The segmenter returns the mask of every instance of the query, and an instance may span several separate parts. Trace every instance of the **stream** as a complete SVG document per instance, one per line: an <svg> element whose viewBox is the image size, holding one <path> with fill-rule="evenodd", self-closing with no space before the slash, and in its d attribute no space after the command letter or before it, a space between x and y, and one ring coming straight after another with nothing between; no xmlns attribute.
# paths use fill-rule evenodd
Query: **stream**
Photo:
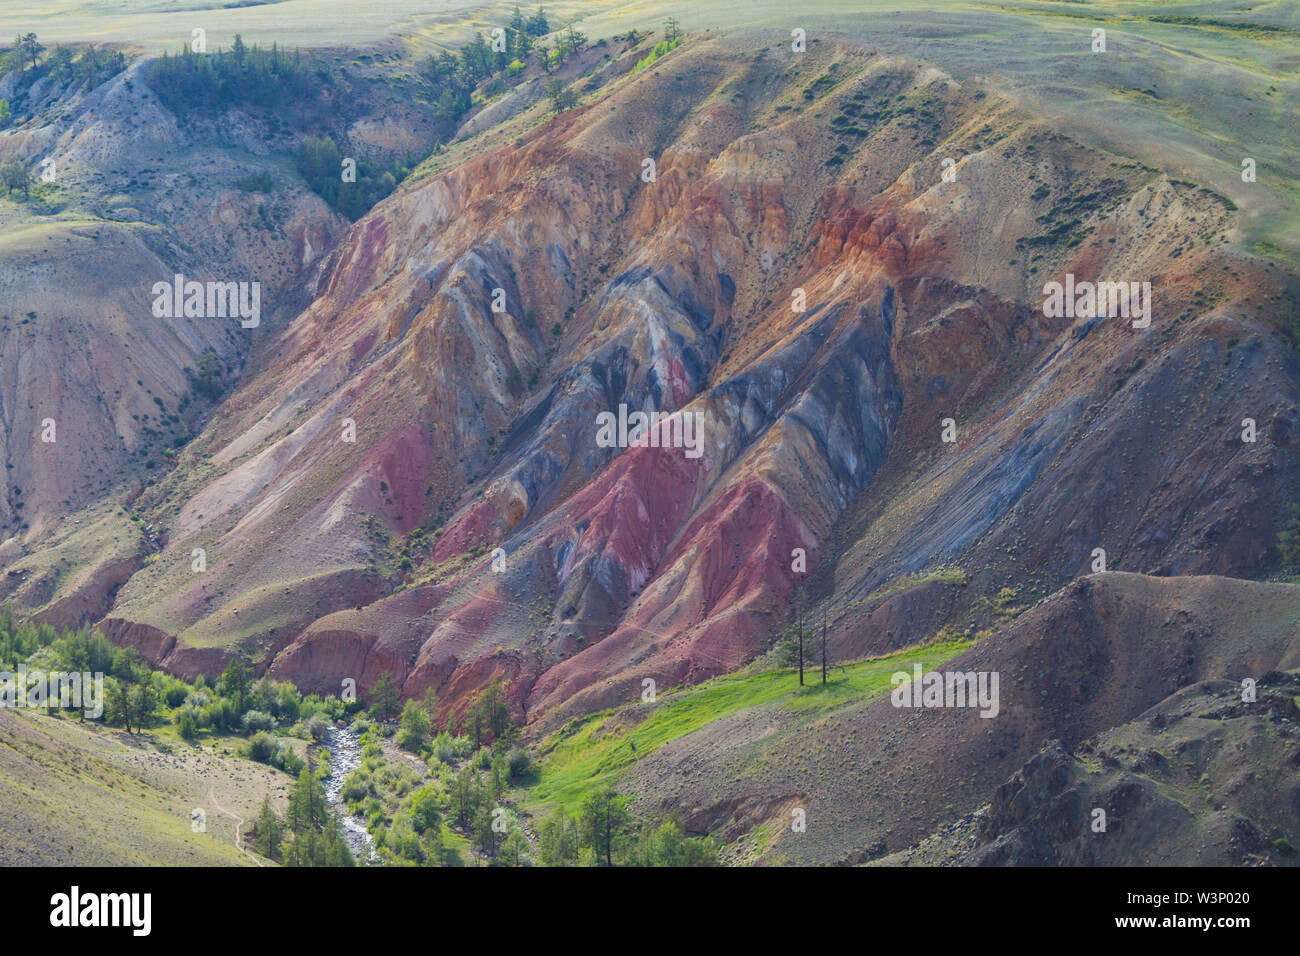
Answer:
<svg viewBox="0 0 1300 956"><path fill-rule="evenodd" d="M326 740L329 757L331 774L324 780L327 801L331 808L337 811L342 825L344 837L358 865L375 864L379 860L374 849L373 838L368 832L364 822L358 817L350 815L340 793L347 775L360 766L361 752L358 735L350 730L330 726Z"/></svg>

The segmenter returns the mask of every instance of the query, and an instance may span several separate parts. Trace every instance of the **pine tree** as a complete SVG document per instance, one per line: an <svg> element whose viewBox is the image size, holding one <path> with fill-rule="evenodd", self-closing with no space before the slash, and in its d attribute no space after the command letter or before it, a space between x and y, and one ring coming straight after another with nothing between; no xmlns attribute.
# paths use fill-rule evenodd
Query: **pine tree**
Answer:
<svg viewBox="0 0 1300 956"><path fill-rule="evenodd" d="M350 867L355 865L355 860L343 836L340 822L335 814L329 813L325 824L323 837L324 851L324 858L323 865L333 867Z"/></svg>
<svg viewBox="0 0 1300 956"><path fill-rule="evenodd" d="M106 690L108 707L111 713L123 721L127 733L131 734L132 705L130 687L115 678L108 681Z"/></svg>
<svg viewBox="0 0 1300 956"><path fill-rule="evenodd" d="M274 860L279 860L282 838L282 824L272 807L268 794L264 799L256 827L256 837L258 852L264 857Z"/></svg>
<svg viewBox="0 0 1300 956"><path fill-rule="evenodd" d="M158 703L157 693L154 687L151 673L143 681L131 689L128 695L130 709L137 725L138 731L152 725L154 716Z"/></svg>
<svg viewBox="0 0 1300 956"><path fill-rule="evenodd" d="M248 689L252 682L253 674L251 667L242 655L236 655L229 663L222 675L221 682L221 694L234 700L237 713L240 717L245 712L244 704Z"/></svg>
<svg viewBox="0 0 1300 956"><path fill-rule="evenodd" d="M421 847L425 855L426 862L431 865L440 866L445 865L451 857L444 842L441 825L425 830L421 837Z"/></svg>
<svg viewBox="0 0 1300 956"><path fill-rule="evenodd" d="M291 866L354 866L355 862L343 836L338 817L328 809L322 783L305 767L301 772L290 800L287 826L294 836L285 855L285 864Z"/></svg>
<svg viewBox="0 0 1300 956"><path fill-rule="evenodd" d="M451 789L451 805L460 826L470 826L480 803L480 791L473 771L467 763L455 777Z"/></svg>
<svg viewBox="0 0 1300 956"><path fill-rule="evenodd" d="M542 821L539 832L539 862L544 866L563 866L576 861L579 851L580 837L576 822L561 810L556 810L550 817Z"/></svg>
<svg viewBox="0 0 1300 956"><path fill-rule="evenodd" d="M485 726L483 702L481 695L470 707L466 714L466 728L474 749L479 749L482 745Z"/></svg>
<svg viewBox="0 0 1300 956"><path fill-rule="evenodd" d="M45 47L37 42L37 38L36 34L30 32L21 36L17 42L17 49L21 51L22 57L32 60L32 68L36 67L40 53L44 51Z"/></svg>
<svg viewBox="0 0 1300 956"><path fill-rule="evenodd" d="M400 744L405 749L418 752L423 746L431 730L431 723L427 712L412 700L407 700L402 710Z"/></svg>
<svg viewBox="0 0 1300 956"><path fill-rule="evenodd" d="M390 719L401 713L400 699L398 690L390 672L384 671L372 689L371 694L374 702L371 708L371 715L377 720L381 721Z"/></svg>
<svg viewBox="0 0 1300 956"><path fill-rule="evenodd" d="M498 858L503 865L517 867L527 865L529 845L527 839L517 826L511 830L502 843L499 851Z"/></svg>
<svg viewBox="0 0 1300 956"><path fill-rule="evenodd" d="M316 831L323 825L326 814L324 788L308 767L304 766L300 773L290 800L287 822L290 830L296 834Z"/></svg>
<svg viewBox="0 0 1300 956"><path fill-rule="evenodd" d="M627 798L621 797L611 788L591 794L583 804L580 823L583 843L594 851L598 857L603 858L606 866L612 866L612 854L614 846L626 829L631 819L627 807Z"/></svg>

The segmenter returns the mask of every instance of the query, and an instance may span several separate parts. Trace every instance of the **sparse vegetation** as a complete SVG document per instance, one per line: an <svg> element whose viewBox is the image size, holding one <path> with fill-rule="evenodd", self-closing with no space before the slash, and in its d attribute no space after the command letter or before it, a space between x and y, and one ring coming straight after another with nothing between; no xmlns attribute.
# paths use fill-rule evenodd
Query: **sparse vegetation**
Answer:
<svg viewBox="0 0 1300 956"><path fill-rule="evenodd" d="M678 33L671 37L667 37L655 45L648 54L636 63L633 72L639 71L651 65L680 45L682 38Z"/></svg>
<svg viewBox="0 0 1300 956"><path fill-rule="evenodd" d="M1300 568L1300 503L1287 503L1285 511L1285 519L1283 528L1277 533L1277 547L1283 566L1287 568Z"/></svg>

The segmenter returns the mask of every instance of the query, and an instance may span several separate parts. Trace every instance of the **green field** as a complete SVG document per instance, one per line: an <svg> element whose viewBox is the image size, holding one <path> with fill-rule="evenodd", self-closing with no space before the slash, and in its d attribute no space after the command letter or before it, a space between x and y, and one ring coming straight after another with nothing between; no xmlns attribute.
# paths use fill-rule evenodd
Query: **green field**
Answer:
<svg viewBox="0 0 1300 956"><path fill-rule="evenodd" d="M969 648L969 642L941 643L830 668L829 682L822 686L818 667L806 668L806 685L800 689L794 669L784 668L725 676L660 697L655 704L637 704L634 709L650 711L642 721L627 729L619 718L627 711L607 711L572 721L549 740L550 750L542 756L538 782L529 795L531 810L544 813L558 807L573 815L589 793L617 783L621 774L642 757L717 720L749 708L770 707L812 716L889 692L892 673L910 670L915 662L930 670Z"/></svg>

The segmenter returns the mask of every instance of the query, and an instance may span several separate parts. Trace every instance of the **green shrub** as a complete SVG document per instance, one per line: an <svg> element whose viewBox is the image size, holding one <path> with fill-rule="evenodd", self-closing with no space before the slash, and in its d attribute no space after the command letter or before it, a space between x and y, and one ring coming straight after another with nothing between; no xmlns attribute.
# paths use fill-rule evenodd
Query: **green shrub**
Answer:
<svg viewBox="0 0 1300 956"><path fill-rule="evenodd" d="M255 761L263 763L270 763L277 751L277 744L273 737L264 731L257 731L250 740L247 753L249 758Z"/></svg>
<svg viewBox="0 0 1300 956"><path fill-rule="evenodd" d="M178 716L176 721L176 725L178 733L185 741L192 741L197 736L198 728L193 709L186 708L181 711Z"/></svg>
<svg viewBox="0 0 1300 956"><path fill-rule="evenodd" d="M244 714L241 720L241 724L245 732L268 731L275 729L276 721L271 715L261 711L251 710Z"/></svg>
<svg viewBox="0 0 1300 956"><path fill-rule="evenodd" d="M515 747L509 754L509 773L511 778L517 780L528 775L531 769L531 759L529 753L522 748Z"/></svg>

